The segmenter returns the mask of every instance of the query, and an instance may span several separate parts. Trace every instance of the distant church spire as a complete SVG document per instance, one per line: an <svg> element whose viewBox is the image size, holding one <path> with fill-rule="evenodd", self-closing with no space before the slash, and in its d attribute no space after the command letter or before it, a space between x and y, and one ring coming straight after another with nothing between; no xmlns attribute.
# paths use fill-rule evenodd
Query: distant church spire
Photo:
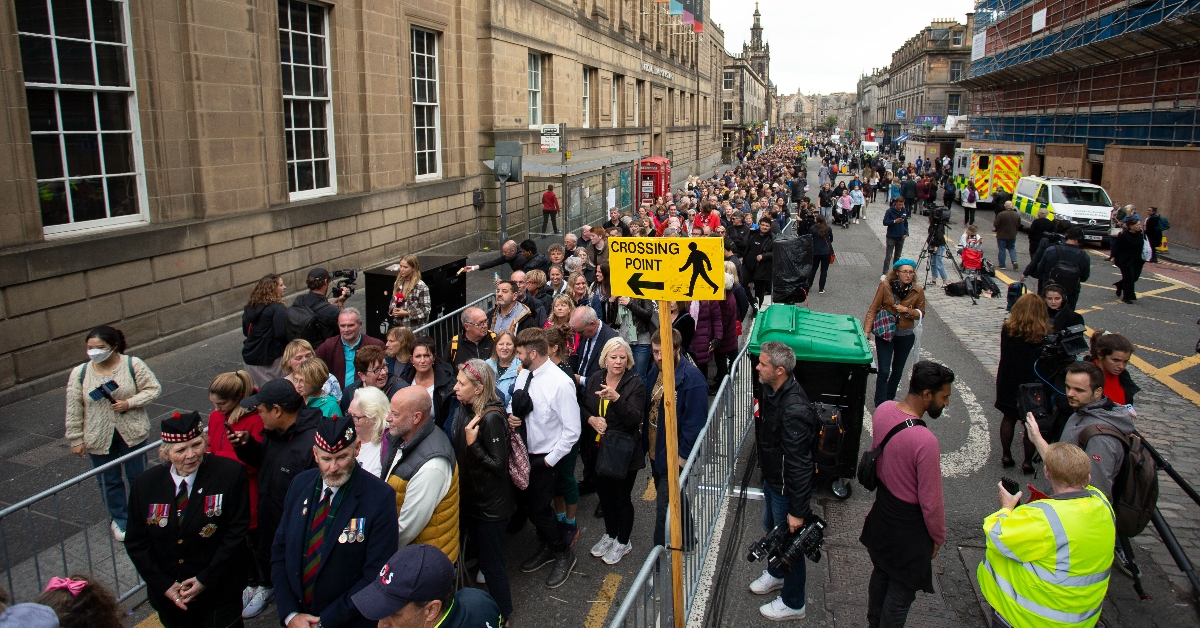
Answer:
<svg viewBox="0 0 1200 628"><path fill-rule="evenodd" d="M762 50L762 36L761 15L758 2L756 2L753 17L754 17L752 29L751 44L750 43L751 50L757 51Z"/></svg>

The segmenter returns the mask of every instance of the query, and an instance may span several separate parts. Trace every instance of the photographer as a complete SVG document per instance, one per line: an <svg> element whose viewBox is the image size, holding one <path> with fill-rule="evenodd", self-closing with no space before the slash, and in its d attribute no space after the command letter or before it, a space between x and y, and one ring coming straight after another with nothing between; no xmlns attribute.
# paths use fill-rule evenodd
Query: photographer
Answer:
<svg viewBox="0 0 1200 628"><path fill-rule="evenodd" d="M333 300L328 299L330 288L331 276L328 270L322 267L318 267L309 271L305 282L310 291L298 296L292 302L292 307L304 307L311 311L317 321L320 333L320 342L313 344L312 339L304 338L317 347L321 342L338 335L338 315L351 292L343 288L339 294L334 296Z"/></svg>
<svg viewBox="0 0 1200 628"><path fill-rule="evenodd" d="M948 280L944 264L946 245L945 231L950 215L949 203L946 208L934 210L931 214L928 231L927 244L929 251L931 282L937 281L940 277L942 287L947 286Z"/></svg>
<svg viewBox="0 0 1200 628"><path fill-rule="evenodd" d="M796 532L811 515L809 501L815 485L812 451L813 427L817 422L806 394L792 374L796 361L794 352L780 341L763 343L756 369L763 387L759 418L755 422L757 447L763 482L764 509L763 526L768 533L786 521L791 531ZM762 616L775 621L803 618L805 613L805 589L806 575L805 560L800 560L784 575L768 568L750 586L751 592L762 595L782 588L781 596L759 608Z"/></svg>
<svg viewBox="0 0 1200 628"><path fill-rule="evenodd" d="M1081 443L1080 436L1087 426L1098 425L1117 429L1127 437L1135 430L1128 407L1113 402L1104 395L1105 375L1099 367L1089 362L1075 362L1066 367L1065 392L1067 402L1073 413L1069 416L1058 440L1064 443L1076 444L1085 450L1091 461L1091 485L1100 490L1111 501L1113 484L1124 459L1124 444L1114 436L1099 434ZM1025 431L1045 461L1049 446L1040 430L1035 428ZM1031 412L1026 419L1027 423L1036 420Z"/></svg>
<svg viewBox="0 0 1200 628"><path fill-rule="evenodd" d="M1082 283L1086 282L1090 277L1090 256L1081 249L1084 236L1081 227L1070 227L1065 236L1065 243L1050 245L1049 240L1046 241L1046 247L1037 264L1036 273L1040 282L1047 284L1053 283L1063 286L1067 295L1067 308L1071 311L1075 310Z"/></svg>
<svg viewBox="0 0 1200 628"><path fill-rule="evenodd" d="M1021 493L1011 494L1001 484L999 491L1000 510L987 517L983 524L987 546L985 558L976 570L980 589L996 616L990 618L991 625L1018 628L1071 625L1089 626L1096 624L1108 586L1112 556L1108 549L1115 541L1112 506L1089 483L1089 457L1078 447L1069 443L1057 443L1047 447L1044 454L1046 477L1052 488L1051 498L1020 505Z"/></svg>

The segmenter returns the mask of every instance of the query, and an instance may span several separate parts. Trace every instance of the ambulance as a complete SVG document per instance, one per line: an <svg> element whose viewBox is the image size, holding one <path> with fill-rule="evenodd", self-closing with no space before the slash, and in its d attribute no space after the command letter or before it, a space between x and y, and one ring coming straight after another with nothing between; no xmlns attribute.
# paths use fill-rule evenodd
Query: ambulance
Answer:
<svg viewBox="0 0 1200 628"><path fill-rule="evenodd" d="M1028 176L1020 179L1012 201L1015 209L1019 212L1022 225L1028 227L1043 208L1048 209L1048 218L1068 220L1083 230L1085 241L1105 245L1110 235L1110 218L1113 208L1110 198L1102 187L1089 181L1069 178Z"/></svg>
<svg viewBox="0 0 1200 628"><path fill-rule="evenodd" d="M981 206L992 202L995 192L1001 188L1010 195L1014 194L1018 180L1021 178L1025 155L1023 151L965 148L955 150L952 170L958 198L962 200L968 181L974 181L977 194L977 203Z"/></svg>

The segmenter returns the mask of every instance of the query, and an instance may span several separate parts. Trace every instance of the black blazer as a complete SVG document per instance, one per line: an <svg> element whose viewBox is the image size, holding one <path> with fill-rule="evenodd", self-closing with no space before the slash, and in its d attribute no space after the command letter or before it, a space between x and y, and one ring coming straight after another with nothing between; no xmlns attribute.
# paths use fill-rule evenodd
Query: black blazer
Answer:
<svg viewBox="0 0 1200 628"><path fill-rule="evenodd" d="M161 464L146 470L133 481L128 504L129 516L124 547L138 572L147 583L149 603L160 615L167 625L183 625L203 621L215 609L237 600L245 584L244 544L250 517L247 475L242 465L233 460L207 454L197 471L181 527L175 511L176 486L170 475L170 464ZM182 582L194 576L206 588L193 601L185 613L163 595L176 582ZM165 527L150 519L155 505L170 510ZM221 513L217 514L213 508L206 509L207 499L221 498Z"/></svg>
<svg viewBox="0 0 1200 628"><path fill-rule="evenodd" d="M637 446L629 466L629 474L634 474L645 466L645 454L640 433L646 414L646 392L642 379L633 373L631 369L627 369L616 389L619 397L616 402L609 404L607 411L603 417L607 424L607 429L625 432L634 436ZM587 378L581 409L581 420L586 427L589 416L600 416L598 394L606 379L608 372L601 370ZM595 432L588 426L591 433Z"/></svg>
<svg viewBox="0 0 1200 628"><path fill-rule="evenodd" d="M599 370L599 358L604 345L611 339L617 336L617 332L608 325L602 322L595 338L594 345L585 370L581 362L588 339L581 336L576 353L569 358L568 362L576 374L589 376Z"/></svg>
<svg viewBox="0 0 1200 628"><path fill-rule="evenodd" d="M338 492L346 491L331 521L327 526L321 549L321 561L315 578L312 607L305 609L301 586L307 528L311 523L315 508L314 495L321 482L320 469L310 469L298 475L287 492L283 517L272 545L272 576L280 622L293 612L306 612L320 617L324 626L344 628L373 628L377 623L364 618L351 601L351 596L376 579L383 566L397 549L399 540L395 491L382 480L355 465L351 480ZM366 518L363 542L341 543L338 538L351 524L352 519Z"/></svg>

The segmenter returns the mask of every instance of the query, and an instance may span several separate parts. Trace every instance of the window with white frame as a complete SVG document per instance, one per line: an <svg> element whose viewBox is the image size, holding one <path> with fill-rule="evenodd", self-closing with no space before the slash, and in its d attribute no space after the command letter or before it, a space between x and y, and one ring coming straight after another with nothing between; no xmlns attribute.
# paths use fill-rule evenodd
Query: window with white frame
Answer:
<svg viewBox="0 0 1200 628"><path fill-rule="evenodd" d="M542 122L542 58L540 54L530 52L528 56L528 87L529 109L529 126L539 126Z"/></svg>
<svg viewBox="0 0 1200 628"><path fill-rule="evenodd" d="M960 30L956 30L952 32L952 46L960 46L963 44L964 36L964 31Z"/></svg>
<svg viewBox="0 0 1200 628"><path fill-rule="evenodd" d="M618 97L620 86L620 77L614 76L611 85L611 119L613 128L617 128L619 125L619 119L620 115L619 110L619 101Z"/></svg>
<svg viewBox="0 0 1200 628"><path fill-rule="evenodd" d="M723 90L733 90L735 85L735 73L732 71L723 71Z"/></svg>
<svg viewBox="0 0 1200 628"><path fill-rule="evenodd" d="M327 8L299 0L278 0L281 68L288 181L290 199L297 200L336 193L331 92L329 78Z"/></svg>
<svg viewBox="0 0 1200 628"><path fill-rule="evenodd" d="M950 67L950 81L953 82L960 80L962 72L962 61L952 61Z"/></svg>
<svg viewBox="0 0 1200 628"><path fill-rule="evenodd" d="M582 128L589 128L591 119L590 115L591 81L591 76L592 70L584 66L582 77L583 81L582 90L582 106L583 110L582 123Z"/></svg>
<svg viewBox="0 0 1200 628"><path fill-rule="evenodd" d="M722 102L722 121L727 122L733 122L733 102Z"/></svg>
<svg viewBox="0 0 1200 628"><path fill-rule="evenodd" d="M147 220L146 197L132 60L129 47L127 3L109 0L14 0L43 233L49 235Z"/></svg>
<svg viewBox="0 0 1200 628"><path fill-rule="evenodd" d="M440 120L438 66L438 38L437 33L417 28L411 28L412 87L413 93L414 126L415 174L417 180L440 177Z"/></svg>

